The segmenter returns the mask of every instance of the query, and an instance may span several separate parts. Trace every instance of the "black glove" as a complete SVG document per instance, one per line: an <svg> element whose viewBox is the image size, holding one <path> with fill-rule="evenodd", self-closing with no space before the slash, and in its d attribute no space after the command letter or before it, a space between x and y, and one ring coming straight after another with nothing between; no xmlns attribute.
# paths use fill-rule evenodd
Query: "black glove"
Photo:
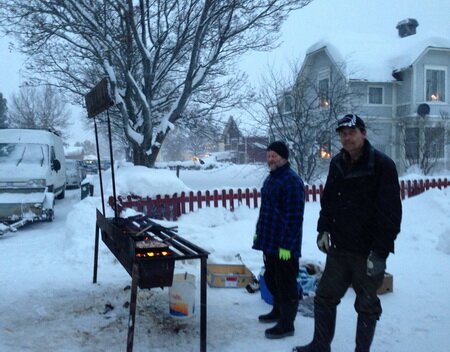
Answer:
<svg viewBox="0 0 450 352"><path fill-rule="evenodd" d="M386 267L386 258L379 256L376 252L372 251L371 251L367 259L367 275L370 276L375 276L380 274L384 274Z"/></svg>
<svg viewBox="0 0 450 352"><path fill-rule="evenodd" d="M324 253L328 253L328 251L331 245L330 234L331 233L324 231L326 232L322 232L317 235L317 240L316 242L319 249L321 251Z"/></svg>

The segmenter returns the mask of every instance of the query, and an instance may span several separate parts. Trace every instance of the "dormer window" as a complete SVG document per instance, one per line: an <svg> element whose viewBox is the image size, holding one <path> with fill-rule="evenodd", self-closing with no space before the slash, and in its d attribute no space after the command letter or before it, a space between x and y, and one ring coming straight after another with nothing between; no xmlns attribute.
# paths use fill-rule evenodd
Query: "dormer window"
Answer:
<svg viewBox="0 0 450 352"><path fill-rule="evenodd" d="M425 95L426 93L425 101L430 102L445 102L446 96L445 92L446 82L446 74L447 76L446 68L442 67L437 67L429 66L425 68Z"/></svg>

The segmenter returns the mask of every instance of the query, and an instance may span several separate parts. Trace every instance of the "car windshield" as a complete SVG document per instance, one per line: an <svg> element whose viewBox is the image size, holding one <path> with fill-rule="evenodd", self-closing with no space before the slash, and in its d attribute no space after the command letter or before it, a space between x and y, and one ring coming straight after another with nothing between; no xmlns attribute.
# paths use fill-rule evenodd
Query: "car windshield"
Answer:
<svg viewBox="0 0 450 352"><path fill-rule="evenodd" d="M49 164L49 149L48 145L35 143L0 143L0 164L13 164L16 166L23 164L31 164L43 166Z"/></svg>

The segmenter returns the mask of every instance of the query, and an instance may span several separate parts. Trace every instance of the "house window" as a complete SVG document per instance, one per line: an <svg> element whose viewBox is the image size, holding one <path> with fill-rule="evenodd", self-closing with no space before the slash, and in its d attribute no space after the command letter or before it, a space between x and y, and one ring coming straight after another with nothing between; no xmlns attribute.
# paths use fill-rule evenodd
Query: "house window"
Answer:
<svg viewBox="0 0 450 352"><path fill-rule="evenodd" d="M419 154L419 128L413 127L415 128L406 128L405 131L405 155L407 160L418 160Z"/></svg>
<svg viewBox="0 0 450 352"><path fill-rule="evenodd" d="M330 143L325 143L321 145L320 151L320 155L321 159L331 159L332 154L331 153L331 148Z"/></svg>
<svg viewBox="0 0 450 352"><path fill-rule="evenodd" d="M368 103L371 104L383 104L383 88L381 87L369 87L368 90Z"/></svg>
<svg viewBox="0 0 450 352"><path fill-rule="evenodd" d="M445 129L442 127L431 127L425 129L425 151L428 157L433 158L444 158L444 143Z"/></svg>
<svg viewBox="0 0 450 352"><path fill-rule="evenodd" d="M294 111L293 110L293 97L290 95L285 95L284 98L284 111L285 113Z"/></svg>
<svg viewBox="0 0 450 352"><path fill-rule="evenodd" d="M328 133L322 138L321 139L319 153L321 159L331 159L332 154L331 153L331 139L329 134Z"/></svg>
<svg viewBox="0 0 450 352"><path fill-rule="evenodd" d="M426 101L433 102L445 102L445 91L446 71L445 69L435 68L431 67L426 69L426 80L425 84L426 94Z"/></svg>
<svg viewBox="0 0 450 352"><path fill-rule="evenodd" d="M329 79L327 78L323 78L325 79L320 79L318 84L319 96L319 106L322 108L328 108L330 104L329 95Z"/></svg>

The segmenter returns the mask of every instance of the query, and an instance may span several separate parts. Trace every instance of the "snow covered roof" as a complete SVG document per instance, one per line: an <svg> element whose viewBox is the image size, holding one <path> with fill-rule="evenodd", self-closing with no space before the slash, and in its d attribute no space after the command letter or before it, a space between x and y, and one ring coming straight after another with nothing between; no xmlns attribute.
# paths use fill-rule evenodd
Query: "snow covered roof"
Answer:
<svg viewBox="0 0 450 352"><path fill-rule="evenodd" d="M329 55L339 66L344 65L345 69L344 73L348 79L361 80L366 80L374 82L384 82L393 80L392 72L401 70L411 65L429 48L445 48L450 50L450 38L445 38L441 35L435 35L428 33L418 33L401 39L394 30L392 35L384 38L380 37L378 33L370 34L366 34L353 33L346 35L339 33L333 33L316 42L307 49L306 53L306 57L322 49L326 50Z"/></svg>

